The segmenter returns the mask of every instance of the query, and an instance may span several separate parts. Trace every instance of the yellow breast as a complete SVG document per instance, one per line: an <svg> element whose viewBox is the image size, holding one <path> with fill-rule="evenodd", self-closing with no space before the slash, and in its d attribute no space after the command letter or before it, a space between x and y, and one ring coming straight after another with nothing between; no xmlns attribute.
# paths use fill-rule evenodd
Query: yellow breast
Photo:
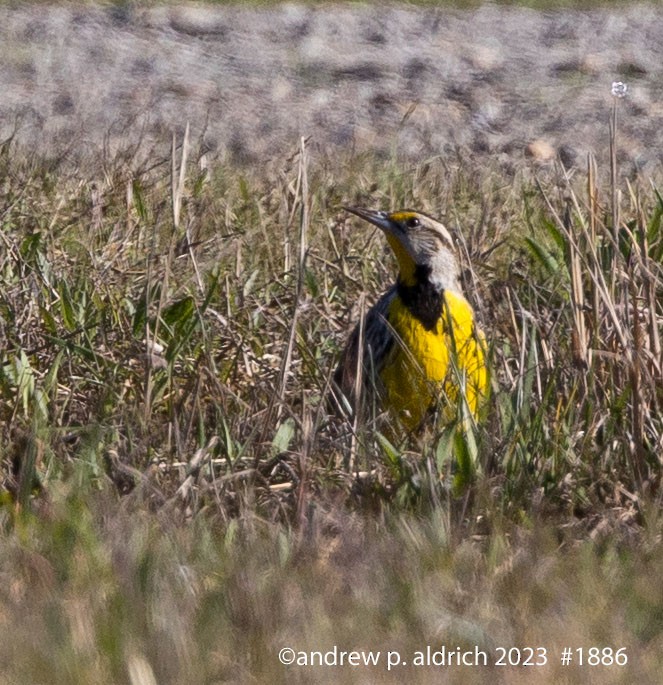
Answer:
<svg viewBox="0 0 663 685"><path fill-rule="evenodd" d="M468 302L460 295L445 290L444 297L446 310L434 330L427 330L402 302L399 297L395 297L390 306L387 317L393 329L396 340L381 371L381 378L385 388L388 406L400 419L406 427L413 430L420 426L428 411L440 402L447 407L444 414L453 417L461 388L471 414L476 416L481 399L486 395L488 379L485 365L483 336L475 331L473 312Z"/></svg>

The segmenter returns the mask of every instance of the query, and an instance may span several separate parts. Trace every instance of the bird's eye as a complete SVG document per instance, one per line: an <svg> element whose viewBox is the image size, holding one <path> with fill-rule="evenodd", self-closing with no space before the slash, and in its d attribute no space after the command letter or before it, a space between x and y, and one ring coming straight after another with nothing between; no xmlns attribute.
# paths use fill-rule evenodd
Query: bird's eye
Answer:
<svg viewBox="0 0 663 685"><path fill-rule="evenodd" d="M419 227L421 223L419 219L416 217L412 217L408 219L407 218L406 225L408 228L414 228Z"/></svg>

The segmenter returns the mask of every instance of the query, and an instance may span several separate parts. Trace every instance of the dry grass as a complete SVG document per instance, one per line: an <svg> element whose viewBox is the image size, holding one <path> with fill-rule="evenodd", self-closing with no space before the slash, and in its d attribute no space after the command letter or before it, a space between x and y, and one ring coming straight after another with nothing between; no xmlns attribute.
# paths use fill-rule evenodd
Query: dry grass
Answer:
<svg viewBox="0 0 663 685"><path fill-rule="evenodd" d="M186 141L175 141L170 159L154 159L149 170L117 158L100 169L96 178L81 180L5 144L0 161L0 421L2 469L0 604L2 682L240 682L270 680L365 682L367 678L402 679L402 671L280 668L278 648L399 650L408 653L429 645L546 646L552 657L526 682L654 682L661 668L663 609L650 579L660 576L661 392L663 202L651 184L610 185L606 170L541 170L536 177L523 168L513 178L462 159L432 159L413 168L368 156L336 160L305 144L259 171L210 164ZM441 217L457 234L467 268L464 282L490 340L494 391L484 420L470 436L441 433L422 443L386 444L366 425L355 432L326 413L329 373L350 326L392 278L393 264L380 236L359 228L338 209L344 203L382 208L412 206ZM561 668L557 652L565 647L626 647L630 664L593 671ZM522 670L457 670L442 682L520 681ZM474 465L460 492L448 487L460 452ZM411 682L440 682L439 670L407 670Z"/></svg>
<svg viewBox="0 0 663 685"><path fill-rule="evenodd" d="M371 518L318 502L306 537L247 514L222 529L199 518L186 527L116 502L98 493L84 502L71 488L45 522L17 527L2 539L0 610L0 655L5 665L0 682L133 682L367 682L401 682L405 671L412 682L559 682L654 683L661 666L661 601L654 582L663 563L659 541L647 536L637 551L608 546L601 554L588 542L562 548L549 528L492 533L490 538L451 542L442 512L423 518L404 513ZM459 668L442 677L439 668L408 668L386 671L386 651L399 651L404 657L429 646L472 649L476 644L496 659L498 647L545 646L550 663L540 668ZM276 660L281 647L327 652L337 645L339 650L374 650L383 653L378 666L363 668L284 668ZM624 647L629 660L625 667L561 667L559 659L563 647ZM135 676L139 664L148 675Z"/></svg>

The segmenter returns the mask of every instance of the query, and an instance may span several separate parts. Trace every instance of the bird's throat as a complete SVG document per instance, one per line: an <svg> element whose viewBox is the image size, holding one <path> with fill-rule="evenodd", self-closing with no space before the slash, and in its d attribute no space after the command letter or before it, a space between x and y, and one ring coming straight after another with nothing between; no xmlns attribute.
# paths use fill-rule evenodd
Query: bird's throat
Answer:
<svg viewBox="0 0 663 685"><path fill-rule="evenodd" d="M411 278L405 280L401 271L397 283L397 294L412 314L419 320L426 330L433 332L442 316L444 296L444 292L430 282L430 267L426 265L415 265Z"/></svg>
<svg viewBox="0 0 663 685"><path fill-rule="evenodd" d="M416 269L416 264L399 239L393 235L387 232L386 237L388 242L397 259L399 270L399 281L409 286L416 283L415 273Z"/></svg>

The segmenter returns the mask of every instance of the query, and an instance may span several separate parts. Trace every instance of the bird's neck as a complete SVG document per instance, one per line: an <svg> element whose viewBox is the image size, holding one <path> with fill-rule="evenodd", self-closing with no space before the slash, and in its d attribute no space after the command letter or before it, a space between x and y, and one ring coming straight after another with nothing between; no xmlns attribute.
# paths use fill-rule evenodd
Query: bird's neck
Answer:
<svg viewBox="0 0 663 685"><path fill-rule="evenodd" d="M389 244L397 259L399 270L399 281L407 285L415 285L417 280L416 275L416 270L417 266L412 258L406 249L402 244L398 238L388 233L386 237Z"/></svg>
<svg viewBox="0 0 663 685"><path fill-rule="evenodd" d="M438 291L449 290L462 296L458 266L454 256L449 252L441 252L437 254L432 264L417 264L407 250L397 238L387 233L387 239L397 259L399 270L398 280L405 286L414 287L427 283Z"/></svg>
<svg viewBox="0 0 663 685"><path fill-rule="evenodd" d="M439 287L430 280L431 268L426 265L416 265L413 273L406 279L400 274L397 283L397 294L415 318L419 320L426 330L434 330L443 313L444 289Z"/></svg>

